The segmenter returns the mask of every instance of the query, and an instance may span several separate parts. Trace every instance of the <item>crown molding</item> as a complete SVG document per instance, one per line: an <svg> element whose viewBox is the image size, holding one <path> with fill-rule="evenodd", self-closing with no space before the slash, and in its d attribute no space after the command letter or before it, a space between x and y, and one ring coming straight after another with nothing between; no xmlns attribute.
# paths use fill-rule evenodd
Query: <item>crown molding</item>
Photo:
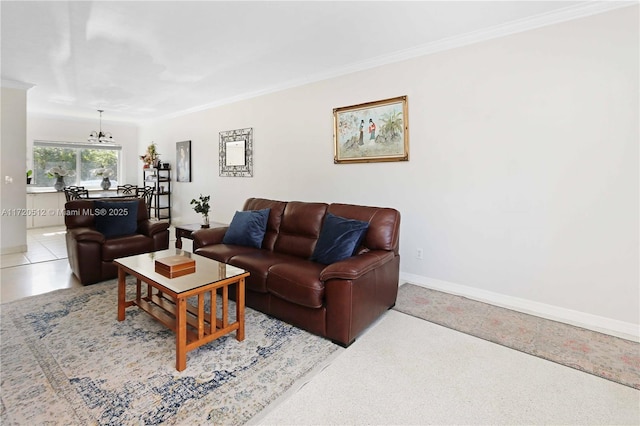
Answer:
<svg viewBox="0 0 640 426"><path fill-rule="evenodd" d="M390 54L381 56L327 72L308 76L303 79L293 80L280 85L198 106L159 117L140 120L139 123L144 125L159 120L170 119L205 110L301 86L312 83L411 59L515 34L547 26L640 4L638 0L632 1L590 1L549 12L472 32L440 40Z"/></svg>
<svg viewBox="0 0 640 426"><path fill-rule="evenodd" d="M0 86L3 88L7 88L25 90L25 91L35 86L35 84L18 81L6 79L2 79L0 82Z"/></svg>
<svg viewBox="0 0 640 426"><path fill-rule="evenodd" d="M305 83L328 79L385 65L391 64L458 48L535 29L578 19L640 4L638 0L632 1L592 1L525 18L467 33L450 37L393 53L357 63L332 72L311 76L305 80Z"/></svg>

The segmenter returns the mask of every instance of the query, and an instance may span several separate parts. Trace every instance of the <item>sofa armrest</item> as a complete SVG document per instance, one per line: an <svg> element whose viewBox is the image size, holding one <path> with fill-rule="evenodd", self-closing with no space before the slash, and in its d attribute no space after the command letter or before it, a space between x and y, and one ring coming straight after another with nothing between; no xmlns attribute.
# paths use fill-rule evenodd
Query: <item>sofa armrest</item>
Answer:
<svg viewBox="0 0 640 426"><path fill-rule="evenodd" d="M210 245L217 244L221 244L225 234L229 226L224 227L206 228L198 229L192 233L194 252L198 248Z"/></svg>
<svg viewBox="0 0 640 426"><path fill-rule="evenodd" d="M373 250L343 260L329 265L322 270L319 277L322 282L332 279L337 279L354 280L388 262L392 261L395 255L392 251L380 250Z"/></svg>
<svg viewBox="0 0 640 426"><path fill-rule="evenodd" d="M160 221L147 219L138 223L138 231L147 237L151 237L156 234L164 231L169 228L169 222L162 220Z"/></svg>
<svg viewBox="0 0 640 426"><path fill-rule="evenodd" d="M81 227L77 228L67 229L67 234L72 238L77 241L94 242L101 244L105 242L105 236L101 233L93 229L85 227Z"/></svg>

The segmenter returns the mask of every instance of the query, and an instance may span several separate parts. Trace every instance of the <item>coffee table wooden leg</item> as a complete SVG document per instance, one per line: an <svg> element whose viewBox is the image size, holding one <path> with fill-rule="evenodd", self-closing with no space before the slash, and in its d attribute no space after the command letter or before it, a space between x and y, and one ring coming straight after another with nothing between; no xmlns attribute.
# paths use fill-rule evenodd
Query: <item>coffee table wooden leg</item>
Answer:
<svg viewBox="0 0 640 426"><path fill-rule="evenodd" d="M210 333L211 334L215 333L217 324L216 323L217 307L217 303L216 290L211 290L210 293L210 311L209 315Z"/></svg>
<svg viewBox="0 0 640 426"><path fill-rule="evenodd" d="M204 336L204 317L205 313L204 308L204 293L200 293L197 297L198 297L198 319L197 317L198 323L198 339L202 339Z"/></svg>
<svg viewBox="0 0 640 426"><path fill-rule="evenodd" d="M245 325L244 321L245 313L245 279L241 278L239 282L236 286L236 319L239 325L238 329L236 333L236 337L238 341L243 341L245 337Z"/></svg>
<svg viewBox="0 0 640 426"><path fill-rule="evenodd" d="M229 317L228 308L229 305L228 300L229 302L228 295L228 285L226 285L222 287L222 315L221 320L222 320L221 324L222 324L221 328L225 329L228 325L228 315Z"/></svg>
<svg viewBox="0 0 640 426"><path fill-rule="evenodd" d="M122 269L118 267L118 312L117 317L118 321L123 321L125 318L125 306L126 284L126 272Z"/></svg>
<svg viewBox="0 0 640 426"><path fill-rule="evenodd" d="M186 369L186 336L187 332L186 315L186 305L187 303L185 298L178 298L176 301L176 368L178 371L182 371Z"/></svg>

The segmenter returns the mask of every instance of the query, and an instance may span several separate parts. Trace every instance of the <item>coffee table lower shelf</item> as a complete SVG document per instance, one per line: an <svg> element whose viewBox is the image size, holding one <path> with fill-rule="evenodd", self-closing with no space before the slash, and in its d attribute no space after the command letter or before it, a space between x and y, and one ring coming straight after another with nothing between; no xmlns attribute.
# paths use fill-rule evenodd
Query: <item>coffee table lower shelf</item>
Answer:
<svg viewBox="0 0 640 426"><path fill-rule="evenodd" d="M140 274L135 271L119 265L118 288L118 321L123 321L125 317L125 308L132 306L137 306L167 327L176 333L176 370L183 371L186 367L186 353L229 333L236 331L236 339L240 341L244 340L244 320L245 278L248 273L198 287L183 293L176 293ZM236 317L234 322L229 322L229 286L236 284ZM126 300L126 274L136 275L136 298L132 300ZM217 318L217 302L216 293L221 288L221 300L222 308L221 317ZM205 293L210 293L211 301L209 312L204 312ZM191 305L186 299L197 296L197 305ZM146 284L146 295L143 296L143 283Z"/></svg>

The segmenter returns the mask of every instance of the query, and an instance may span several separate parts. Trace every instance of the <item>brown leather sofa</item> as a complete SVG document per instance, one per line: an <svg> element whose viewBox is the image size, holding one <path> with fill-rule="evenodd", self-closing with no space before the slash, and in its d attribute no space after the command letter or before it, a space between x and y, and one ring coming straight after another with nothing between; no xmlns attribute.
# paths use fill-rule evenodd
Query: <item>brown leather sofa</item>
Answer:
<svg viewBox="0 0 640 426"><path fill-rule="evenodd" d="M192 233L195 253L242 268L250 272L246 285L246 305L345 346L350 345L360 333L388 309L394 306L397 295L399 276L399 235L400 213L394 209L341 204L328 204L291 201L287 202L255 198L245 201L244 211L270 208L265 236L260 249L246 246L223 244L223 239L228 227L201 229ZM369 222L369 226L355 256L327 265L308 260L313 253L327 212L339 217Z"/></svg>
<svg viewBox="0 0 640 426"><path fill-rule="evenodd" d="M117 277L117 268L112 261L117 258L160 250L167 249L169 244L169 223L165 221L150 220L144 199L78 200L67 202L65 208L66 242L69 263L73 272L83 285L91 284ZM96 222L96 205L99 201L111 203L116 206L132 201L137 203L137 217L133 218L133 231L124 235L108 236L98 231L99 226ZM114 208L114 212L118 214L122 209Z"/></svg>

